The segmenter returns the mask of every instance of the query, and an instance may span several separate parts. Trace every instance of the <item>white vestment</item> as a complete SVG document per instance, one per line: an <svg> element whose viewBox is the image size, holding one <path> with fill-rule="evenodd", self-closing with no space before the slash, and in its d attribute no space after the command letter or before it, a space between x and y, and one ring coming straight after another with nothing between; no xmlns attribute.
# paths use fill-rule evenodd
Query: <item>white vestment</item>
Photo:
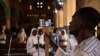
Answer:
<svg viewBox="0 0 100 56"><path fill-rule="evenodd" d="M32 34L33 28L30 35L30 36L27 41L27 47L26 45L27 49L27 53L33 56L38 56L39 53L39 56L45 56L45 49L44 48L40 48L36 49L37 48L33 45L38 44L38 35L34 36ZM43 45L44 45L44 43L41 37L43 36L41 36L39 40L39 43Z"/></svg>
<svg viewBox="0 0 100 56"><path fill-rule="evenodd" d="M66 56L66 52L62 49L59 47L58 48L54 56Z"/></svg>

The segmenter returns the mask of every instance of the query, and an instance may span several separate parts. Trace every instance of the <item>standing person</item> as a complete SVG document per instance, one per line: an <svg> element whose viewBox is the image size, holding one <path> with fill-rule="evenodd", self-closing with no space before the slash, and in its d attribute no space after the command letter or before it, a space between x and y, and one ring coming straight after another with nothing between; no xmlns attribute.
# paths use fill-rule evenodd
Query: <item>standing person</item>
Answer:
<svg viewBox="0 0 100 56"><path fill-rule="evenodd" d="M31 31L30 37L28 38L27 43L27 52L29 55L36 56L45 56L45 51L43 45L38 43L38 40L37 29L33 28ZM38 47L38 45L39 45L39 46Z"/></svg>
<svg viewBox="0 0 100 56"><path fill-rule="evenodd" d="M82 8L75 12L75 13L72 17L72 21L70 23L69 29L71 34L75 35L76 38L79 44L76 48L73 55L71 56L100 56L100 42L95 35L95 28L98 24L100 21L100 15L94 8L90 7L86 7Z"/></svg>
<svg viewBox="0 0 100 56"><path fill-rule="evenodd" d="M38 32L39 43L43 45L44 47L45 43L44 36L44 33L41 27L40 29L39 27Z"/></svg>
<svg viewBox="0 0 100 56"><path fill-rule="evenodd" d="M51 44L52 42L51 46L52 50L51 51L51 55L55 55L56 52L59 46L59 44L60 32L58 28L54 28L53 33L51 35Z"/></svg>
<svg viewBox="0 0 100 56"><path fill-rule="evenodd" d="M35 53L37 52L36 48L37 47L33 45L37 44L37 30L35 28L31 30L31 34L28 39L27 42L27 46L26 44L27 50L27 52L29 55L36 56Z"/></svg>
<svg viewBox="0 0 100 56"><path fill-rule="evenodd" d="M67 49L68 40L68 36L65 29L62 29L61 31L61 35L60 39L59 43L60 41L59 46L66 52L67 51L66 47Z"/></svg>
<svg viewBox="0 0 100 56"><path fill-rule="evenodd" d="M37 43L38 47L38 56L45 56L45 42L44 37L44 33L42 29L43 28L39 28L37 34L38 32L38 45Z"/></svg>
<svg viewBox="0 0 100 56"><path fill-rule="evenodd" d="M60 32L58 28L54 28L53 33L51 37L52 42L56 45L59 46L59 44Z"/></svg>

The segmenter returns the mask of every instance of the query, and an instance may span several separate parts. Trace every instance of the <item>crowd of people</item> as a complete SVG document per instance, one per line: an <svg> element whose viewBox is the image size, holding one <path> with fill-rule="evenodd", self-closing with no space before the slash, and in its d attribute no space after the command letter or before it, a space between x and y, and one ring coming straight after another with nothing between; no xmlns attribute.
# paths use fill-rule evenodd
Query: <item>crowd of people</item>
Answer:
<svg viewBox="0 0 100 56"><path fill-rule="evenodd" d="M53 45L51 45L50 50L51 48L50 52L50 56L100 56L100 37L97 37L95 34L95 27L99 24L100 20L100 16L99 12L95 9L91 7L84 7L76 11L72 17L72 21L71 21L69 26L68 29L61 28L63 29L56 28L52 29L52 33L51 31L49 36L48 34L48 36L50 39ZM44 33L42 28L40 27L38 28L32 28L30 32L30 34L28 37L27 34L25 32L24 28L21 28L20 32L18 34L16 39L17 39L19 43L26 43L27 54L33 56L45 56L45 34L47 33ZM0 45L1 43L3 44L7 42L5 42L6 38L6 34L2 31L2 28L0 28Z"/></svg>
<svg viewBox="0 0 100 56"><path fill-rule="evenodd" d="M70 47L72 48L68 51L72 52L73 50L73 48L76 48L74 47L78 44L75 38L75 37L72 36L70 39L67 32L65 29L54 28L53 30L52 28L53 32L50 32L50 36L49 34L48 36L51 41L51 44L49 48L50 52L49 50L50 56L54 56L56 52L59 47L65 52L66 52L66 54L69 55L69 53L67 54L68 50L69 49L66 47L70 46L68 47L73 46L73 47ZM47 34L43 32L42 28L38 29L34 28L32 28L30 35L27 41L27 46L26 44L27 48L27 52L29 55L36 56L45 56L45 38L44 40L45 37L43 36Z"/></svg>
<svg viewBox="0 0 100 56"><path fill-rule="evenodd" d="M26 50L28 55L37 56L41 56L41 55L45 56L45 38L44 40L45 36L43 36L47 34L43 32L43 28L42 27L34 28L31 29L29 37L28 35L27 35L25 30L22 26L22 28L20 28L19 32L13 32L12 39L13 37L12 43L17 44L26 44ZM66 29L61 28L63 29L55 28L51 30L53 31L49 33L51 34L47 37L49 37L51 41L51 47L50 46L49 50L51 49L51 51L49 51L50 53L51 56L53 55L54 56L54 55L56 52L59 46L60 48L61 46L62 50L65 50L63 51L67 52L67 48L66 50L68 43L69 40L67 39L69 39L68 34L66 30ZM1 38L0 43L0 44L3 43L1 44L6 44L6 35L5 31L4 34L1 27L0 40ZM1 42L2 38L4 42Z"/></svg>

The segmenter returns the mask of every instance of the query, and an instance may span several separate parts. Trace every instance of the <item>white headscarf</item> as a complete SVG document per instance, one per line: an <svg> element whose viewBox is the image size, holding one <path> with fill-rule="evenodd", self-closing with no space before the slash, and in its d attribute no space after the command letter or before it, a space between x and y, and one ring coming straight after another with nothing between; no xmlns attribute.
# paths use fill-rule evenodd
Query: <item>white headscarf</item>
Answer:
<svg viewBox="0 0 100 56"><path fill-rule="evenodd" d="M39 56L45 56L45 50L41 48L37 49L35 47L33 47L34 44L38 44L38 38L37 39L38 35L35 36L32 35L32 33L34 30L38 30L36 28L32 28L31 33L30 33L30 36L27 42L27 53L29 53L30 55L32 55L32 56L38 56L38 50L39 50ZM42 41L42 39L39 40L40 44L42 43L43 44L45 43ZM40 37L41 38L42 36ZM43 42L43 43L42 42Z"/></svg>
<svg viewBox="0 0 100 56"><path fill-rule="evenodd" d="M32 28L30 35L30 36L34 36L32 34L33 30L38 30L36 28Z"/></svg>
<svg viewBox="0 0 100 56"><path fill-rule="evenodd" d="M65 29L63 29L61 30L65 32L64 33L63 38L67 40L68 39L68 35Z"/></svg>
<svg viewBox="0 0 100 56"><path fill-rule="evenodd" d="M21 30L21 33L24 33L26 35L25 31L23 27ZM26 36L26 37L27 37L28 36Z"/></svg>

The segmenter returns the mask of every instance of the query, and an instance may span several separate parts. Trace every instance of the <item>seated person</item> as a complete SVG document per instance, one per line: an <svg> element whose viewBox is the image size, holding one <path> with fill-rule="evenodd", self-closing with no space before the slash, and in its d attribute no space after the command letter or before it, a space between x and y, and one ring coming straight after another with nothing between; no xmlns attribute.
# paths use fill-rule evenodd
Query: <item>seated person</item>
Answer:
<svg viewBox="0 0 100 56"><path fill-rule="evenodd" d="M65 29L64 29L61 31L61 35L59 45L64 51L67 51L66 48L67 50L66 46L67 48L68 40L68 36Z"/></svg>
<svg viewBox="0 0 100 56"><path fill-rule="evenodd" d="M5 33L2 32L2 28L0 26L0 44L6 44L6 37Z"/></svg>
<svg viewBox="0 0 100 56"><path fill-rule="evenodd" d="M26 43L27 36L24 29L25 28L21 28L20 32L19 32L17 37L18 43Z"/></svg>

